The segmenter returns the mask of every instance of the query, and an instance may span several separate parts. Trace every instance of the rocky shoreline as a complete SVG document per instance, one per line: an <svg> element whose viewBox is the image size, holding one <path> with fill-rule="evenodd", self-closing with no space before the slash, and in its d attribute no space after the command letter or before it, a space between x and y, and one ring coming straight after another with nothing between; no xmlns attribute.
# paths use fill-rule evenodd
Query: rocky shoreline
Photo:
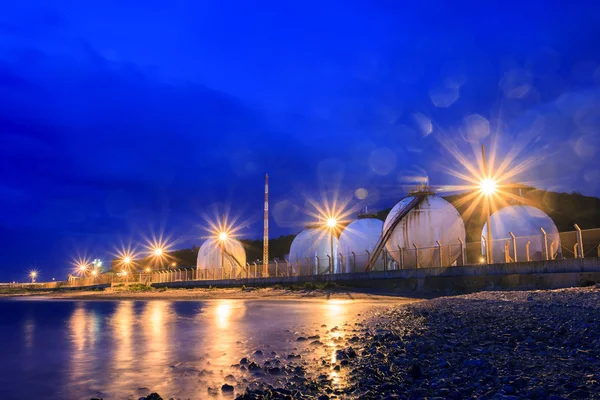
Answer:
<svg viewBox="0 0 600 400"><path fill-rule="evenodd" d="M317 398L321 400L332 398L389 399L441 398L460 399L468 398L495 399L577 399L600 398L600 288L579 288L550 291L516 292L486 292L449 298L441 298L405 307L395 307L368 322L357 322L355 334L347 339L350 345L337 351L333 368L347 369L349 377L346 387L333 390L330 377L323 376L304 382L302 388L292 383L285 388L297 398ZM237 399L291 398L289 394L264 387L256 390L249 389Z"/></svg>
<svg viewBox="0 0 600 400"><path fill-rule="evenodd" d="M514 292L484 292L461 296L441 298L405 306L396 305L337 327L322 327L321 336L298 336L299 354L277 355L257 352L234 366L239 372L238 378L233 376L220 387L210 388L204 396L234 397L238 400L263 399L440 399L577 399L600 398L600 288L591 287L546 291ZM155 400L159 397L141 398Z"/></svg>

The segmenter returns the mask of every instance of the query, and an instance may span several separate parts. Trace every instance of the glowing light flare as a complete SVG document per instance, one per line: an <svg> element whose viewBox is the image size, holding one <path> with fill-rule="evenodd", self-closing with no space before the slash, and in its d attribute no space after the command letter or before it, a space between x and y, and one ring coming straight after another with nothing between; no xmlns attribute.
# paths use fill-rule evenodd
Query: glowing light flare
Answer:
<svg viewBox="0 0 600 400"><path fill-rule="evenodd" d="M468 219L477 210L484 206L489 207L491 213L509 204L510 199L526 205L530 202L509 190L520 186L513 182L519 180L520 175L528 170L535 163L540 159L529 157L517 162L517 158L520 152L517 148L513 148L502 160L497 154L497 135L490 147L490 154L485 162L481 148L473 146L473 157L466 157L453 142L442 140L442 144L459 164L462 171L449 168L445 165L441 166L445 172L465 182L461 185L451 185L444 187L448 191L469 191L461 199L454 203L455 208L469 204L462 217Z"/></svg>
<svg viewBox="0 0 600 400"><path fill-rule="evenodd" d="M353 214L359 211L360 204L350 208L350 203L353 199L353 196L348 197L341 199L336 191L330 199L321 194L321 201L317 201L311 198L307 198L308 205L312 208L305 212L311 219L316 220L323 229L324 233L328 235L332 233L336 235L340 233L351 219Z"/></svg>
<svg viewBox="0 0 600 400"><path fill-rule="evenodd" d="M484 178L480 183L480 191L485 195L489 196L493 194L497 191L498 187L497 183L492 179L488 178Z"/></svg>
<svg viewBox="0 0 600 400"><path fill-rule="evenodd" d="M154 236L150 239L146 239L146 244L143 246L147 249L147 254L154 259L153 263L161 263L165 260L170 258L169 253L173 244L168 237L164 237L160 234L158 237Z"/></svg>
<svg viewBox="0 0 600 400"><path fill-rule="evenodd" d="M98 270L96 269L94 269L91 271L91 275L95 277L96 276L98 275Z"/></svg>
<svg viewBox="0 0 600 400"><path fill-rule="evenodd" d="M114 254L118 264L118 266L125 270L129 270L136 266L136 260L138 259L139 255L134 248L130 244L126 246L122 244L120 248L116 249Z"/></svg>
<svg viewBox="0 0 600 400"><path fill-rule="evenodd" d="M78 256L78 257L73 259L71 263L74 267L75 273L81 276L85 275L89 270L90 268L91 260L84 257Z"/></svg>
<svg viewBox="0 0 600 400"><path fill-rule="evenodd" d="M208 233L203 238L210 240L215 240L223 243L228 240L237 238L240 234L241 230L248 225L251 221L240 221L239 216L231 216L228 209L220 215L217 209L213 209L213 215L202 214L206 224L201 228Z"/></svg>

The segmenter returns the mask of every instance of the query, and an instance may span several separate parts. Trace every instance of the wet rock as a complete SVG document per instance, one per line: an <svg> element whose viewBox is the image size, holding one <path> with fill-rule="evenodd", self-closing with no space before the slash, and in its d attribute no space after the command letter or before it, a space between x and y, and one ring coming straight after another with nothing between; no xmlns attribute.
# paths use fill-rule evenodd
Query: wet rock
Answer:
<svg viewBox="0 0 600 400"><path fill-rule="evenodd" d="M591 394L588 390L580 388L578 388L578 389L570 393L567 397L569 399L585 399L590 398Z"/></svg>
<svg viewBox="0 0 600 400"><path fill-rule="evenodd" d="M155 393L152 393L147 396L140 399L147 400L163 400L162 398L159 394Z"/></svg>
<svg viewBox="0 0 600 400"><path fill-rule="evenodd" d="M310 345L317 346L322 345L322 342L318 340L316 340L312 342L311 341Z"/></svg>
<svg viewBox="0 0 600 400"><path fill-rule="evenodd" d="M228 375L224 377L226 378L224 378L226 382L231 383L236 382L236 378L232 375L230 374Z"/></svg>
<svg viewBox="0 0 600 400"><path fill-rule="evenodd" d="M305 341L308 339L305 337L301 336L296 339L298 341Z"/></svg>
<svg viewBox="0 0 600 400"><path fill-rule="evenodd" d="M225 392L233 392L234 390L234 386L227 384L223 384L221 388L222 391Z"/></svg>
<svg viewBox="0 0 600 400"><path fill-rule="evenodd" d="M309 340L313 340L320 339L320 336L318 335L311 335L313 336L308 336L307 340L308 339Z"/></svg>
<svg viewBox="0 0 600 400"><path fill-rule="evenodd" d="M216 388L208 387L207 390L208 394L212 396L218 396L219 394L219 390Z"/></svg>
<svg viewBox="0 0 600 400"><path fill-rule="evenodd" d="M272 368L268 368L267 371L270 375L280 375L282 371L281 372L281 368L277 367L270 367Z"/></svg>
<svg viewBox="0 0 600 400"><path fill-rule="evenodd" d="M409 367L407 371L408 373L413 379L418 380L424 378L424 375L419 364L414 363L409 366Z"/></svg>
<svg viewBox="0 0 600 400"><path fill-rule="evenodd" d="M242 365L247 364L248 364L248 359L245 357L241 359L239 363Z"/></svg>
<svg viewBox="0 0 600 400"><path fill-rule="evenodd" d="M287 359L300 359L301 357L302 356L294 353L290 353L289 355L288 353Z"/></svg>
<svg viewBox="0 0 600 400"><path fill-rule="evenodd" d="M258 350L254 352L254 355L257 356L263 356L263 352L260 350Z"/></svg>
<svg viewBox="0 0 600 400"><path fill-rule="evenodd" d="M248 366L248 370L252 372L257 371L263 370L262 369L262 367L256 363L255 362L251 362Z"/></svg>

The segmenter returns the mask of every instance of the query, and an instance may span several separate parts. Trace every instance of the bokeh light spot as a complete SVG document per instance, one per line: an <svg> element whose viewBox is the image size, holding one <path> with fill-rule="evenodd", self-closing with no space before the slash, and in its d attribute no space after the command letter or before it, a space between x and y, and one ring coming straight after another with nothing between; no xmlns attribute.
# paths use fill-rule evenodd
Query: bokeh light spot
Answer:
<svg viewBox="0 0 600 400"><path fill-rule="evenodd" d="M367 189L363 188L359 188L355 190L355 197L360 200L364 200L368 196L368 192Z"/></svg>
<svg viewBox="0 0 600 400"><path fill-rule="evenodd" d="M465 139L472 143L476 143L480 141L489 135L490 131L490 127L489 123L487 119L478 114L472 114L464 118Z"/></svg>
<svg viewBox="0 0 600 400"><path fill-rule="evenodd" d="M457 101L459 97L459 89L454 87L438 87L430 90L429 95L432 102L436 107L445 108L449 107Z"/></svg>
<svg viewBox="0 0 600 400"><path fill-rule="evenodd" d="M369 164L372 170L376 173L380 175L386 175L393 171L396 166L396 156L390 149L386 148L379 148L372 151L369 158Z"/></svg>

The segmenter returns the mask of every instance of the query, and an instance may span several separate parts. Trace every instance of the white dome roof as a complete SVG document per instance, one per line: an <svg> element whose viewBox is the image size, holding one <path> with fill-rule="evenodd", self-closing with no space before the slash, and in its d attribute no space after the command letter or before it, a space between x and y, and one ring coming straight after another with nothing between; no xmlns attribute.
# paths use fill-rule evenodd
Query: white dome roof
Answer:
<svg viewBox="0 0 600 400"><path fill-rule="evenodd" d="M354 266L354 258L356 255L356 266L357 270L361 269L368 259L367 252L372 252L381 236L383 227L383 221L373 218L363 218L352 221L342 232L339 238L339 252L343 257L343 262L345 266L345 271L351 271ZM380 257L374 269L383 269L383 260Z"/></svg>
<svg viewBox="0 0 600 400"><path fill-rule="evenodd" d="M542 260L544 248L542 232L540 228L544 229L547 234L549 257L560 251L560 239L558 230L552 219L540 209L531 206L521 205L505 207L492 214L490 218L493 244L493 262L505 263L505 242L511 240L510 231L516 236L517 252L517 261L527 261L526 243L530 241L529 252L530 260ZM514 255L512 241L509 245L509 254L512 259ZM487 222L482 229L482 236L487 237ZM482 242L482 254L485 254L485 246Z"/></svg>
<svg viewBox="0 0 600 400"><path fill-rule="evenodd" d="M303 231L296 236L291 244L289 256L289 262L295 265L298 261L302 267L303 271L308 267L306 257L310 261L311 273L324 273L328 270L329 260L328 255L331 256L331 235L328 229L310 228ZM334 272L338 272L338 239L333 235ZM317 266L319 267L317 272Z"/></svg>
<svg viewBox="0 0 600 400"><path fill-rule="evenodd" d="M403 248L403 256L404 268L416 268L416 254L413 244L419 248L419 267L430 267L439 266L439 251L436 240L442 245L442 264L447 267L460 257L460 239L465 241L466 235L464 224L462 218L456 209L448 202L442 198L430 195L425 198L422 202L405 216L396 227L386 245L388 251L396 261L400 263L399 248ZM403 199L392 208L384 223L383 231L385 231L395 217L413 200L414 196L410 196Z"/></svg>
<svg viewBox="0 0 600 400"><path fill-rule="evenodd" d="M221 244L219 240L210 238L206 240L201 246L198 252L197 263L197 269L202 269L221 268ZM236 259L242 266L246 266L246 252L241 242L232 238L230 238L223 242L224 249ZM236 268L235 262L229 257L226 254L223 261L223 266L226 268Z"/></svg>

